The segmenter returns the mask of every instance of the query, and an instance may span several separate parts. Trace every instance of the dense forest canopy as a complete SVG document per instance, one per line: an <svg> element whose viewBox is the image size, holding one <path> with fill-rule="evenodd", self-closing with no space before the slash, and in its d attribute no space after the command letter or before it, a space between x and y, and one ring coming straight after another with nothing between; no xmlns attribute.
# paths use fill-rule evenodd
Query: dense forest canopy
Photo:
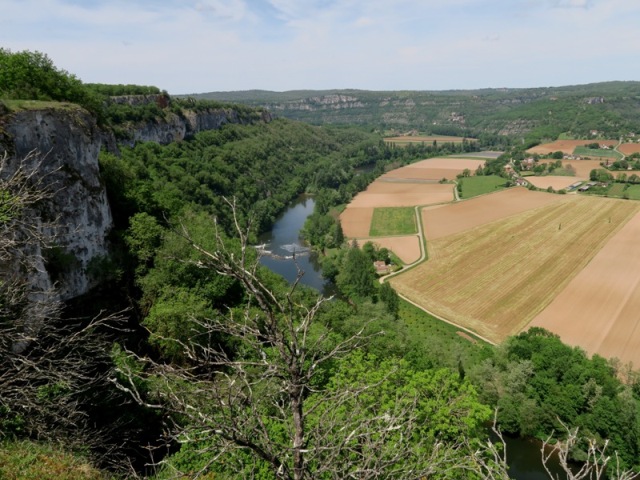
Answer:
<svg viewBox="0 0 640 480"><path fill-rule="evenodd" d="M592 128L630 129L634 114L611 102L588 104L581 99L594 93L590 86L552 90L452 92L425 92L417 103L412 92L384 92L390 103L414 101L417 107L408 119L432 124L442 115L423 105L440 105L443 113L455 99L466 123L450 132L480 132L478 143L411 145L401 148L386 144L370 120L384 111L370 106L360 119L345 111L344 121L370 126L317 126L286 119L264 122L252 106L231 107L252 121L197 133L192 139L166 145L144 142L100 154L100 167L114 218L110 255L91 266L103 283L88 296L50 312L51 321L19 352L11 341L28 311L21 288L0 280L0 349L0 459L12 468L29 448L69 472L78 466L47 446L30 446L22 441L46 440L84 454L116 476L149 475L155 478L191 478L199 475L224 478L507 478L503 457L486 438L493 411L503 432L545 438L577 426L600 449L608 438L619 455L620 467L639 469L640 376L630 368L562 344L557 336L536 328L494 347L459 337L455 330L403 302L387 283L379 284L372 261L390 261L388 250L346 242L336 212L384 171L430 156L467 152L502 142L498 130L510 122L531 122L530 138ZM26 100L75 102L92 112L104 129L116 129L128 122L151 122L171 111L219 108L219 100L172 99L155 87L87 84L54 66L45 54L0 50L0 97L3 102ZM299 285L291 285L259 265L252 243L300 193L315 195L316 209L302 232L323 258L324 274L334 281L340 295L328 300ZM17 177L0 180L0 226L28 225L30 198L45 202L47 193L22 187ZM251 92L230 99L252 103L255 94L272 102L288 101L314 92L265 93ZM627 95L636 84L602 85L606 95ZM500 173L508 159L504 156L488 163L482 174ZM584 461L589 451L585 440L570 451L574 458ZM353 91L343 93L377 103L381 93ZM118 102L117 96L152 96L154 102ZM0 476L12 474L0 464Z"/></svg>

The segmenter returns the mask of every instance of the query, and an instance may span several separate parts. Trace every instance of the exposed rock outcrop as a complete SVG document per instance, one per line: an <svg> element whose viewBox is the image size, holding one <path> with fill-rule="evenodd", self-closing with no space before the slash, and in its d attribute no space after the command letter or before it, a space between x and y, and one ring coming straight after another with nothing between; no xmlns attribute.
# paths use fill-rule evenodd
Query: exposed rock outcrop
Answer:
<svg viewBox="0 0 640 480"><path fill-rule="evenodd" d="M112 219L105 188L100 179L98 160L102 137L94 119L89 113L75 106L60 106L60 108L21 111L3 116L0 120L0 128L4 133L0 155L5 151L10 155L4 173L10 174L21 166L29 171L36 169L38 176L47 190L53 193L52 200L38 210L39 218L33 218L33 225L48 224L53 218L59 226L54 233L60 254L64 256L66 263L64 271L54 273L44 267L29 273L29 281L33 287L44 291L57 282L60 300L66 300L86 293L95 283L87 271L90 261L108 253L106 236L112 227ZM46 252L37 251L30 254L46 258ZM28 154L34 150L40 153L34 156Z"/></svg>
<svg viewBox="0 0 640 480"><path fill-rule="evenodd" d="M258 113L254 111L244 114L233 108L209 108L197 110L183 109L180 115L169 111L166 112L163 118L158 118L154 121L136 123L128 126L128 139L121 139L120 142L128 146L132 146L139 142L155 142L161 144L166 144L191 138L200 131L215 130L226 124L247 124L259 122L269 122L273 119L267 110Z"/></svg>

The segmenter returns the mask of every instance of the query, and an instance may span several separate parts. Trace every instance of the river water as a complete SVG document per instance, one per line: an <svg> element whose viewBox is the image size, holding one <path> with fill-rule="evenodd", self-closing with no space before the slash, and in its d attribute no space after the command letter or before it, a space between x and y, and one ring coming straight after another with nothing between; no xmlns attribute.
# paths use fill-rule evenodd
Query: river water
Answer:
<svg viewBox="0 0 640 480"><path fill-rule="evenodd" d="M300 237L299 233L307 217L312 214L315 204L314 200L310 197L302 195L276 221L271 231L259 237L259 242L266 254L262 256L260 262L274 272L279 274L292 284L301 272L300 283L313 288L327 295L331 293L331 287L321 274L321 269L315 252L311 252Z"/></svg>
<svg viewBox="0 0 640 480"><path fill-rule="evenodd" d="M259 238L259 242L264 250L271 254L262 256L261 263L273 271L281 275L291 283L295 280L299 272L304 272L299 282L315 289L326 295L333 294L332 285L323 278L316 254L310 251L299 236L299 232L308 216L312 213L315 203L311 197L301 196L276 221L271 232L263 235ZM542 467L540 448L540 443L534 440L506 437L507 457L510 468L509 473L514 480L546 480L550 479ZM556 460L551 466L553 475L560 474L561 471ZM566 477L559 475L561 479Z"/></svg>

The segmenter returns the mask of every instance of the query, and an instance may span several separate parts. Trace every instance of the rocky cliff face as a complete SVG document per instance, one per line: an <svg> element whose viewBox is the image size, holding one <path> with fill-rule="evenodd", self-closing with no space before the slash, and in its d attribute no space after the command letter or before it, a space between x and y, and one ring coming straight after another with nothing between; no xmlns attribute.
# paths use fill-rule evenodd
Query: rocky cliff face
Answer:
<svg viewBox="0 0 640 480"><path fill-rule="evenodd" d="M237 110L227 108L196 110L183 109L182 116L168 111L164 117L153 122L138 123L129 127L130 139L121 142L131 147L139 142L145 142L149 141L161 144L166 144L191 138L197 133L201 131L220 129L223 125L230 123L241 124L248 124L257 121L268 122L272 119L270 114L266 111L262 112L259 118L242 116Z"/></svg>
<svg viewBox="0 0 640 480"><path fill-rule="evenodd" d="M78 106L63 104L51 108L29 109L11 113L0 104L0 159L6 151L8 158L1 174L9 176L19 168L35 172L48 191L53 192L52 200L34 212L33 225L43 226L53 223L60 225L54 232L56 249L44 253L38 248L21 254L33 257L31 263L35 265L35 272L27 274L33 291L47 291L56 285L60 300L67 300L85 294L101 280L89 271L92 261L108 255L107 235L114 226L105 188L100 179L98 157L101 147L117 155L118 144L113 132L99 129L93 116ZM242 111L221 108L217 109L191 110L183 109L181 116L167 111L164 118L128 126L132 144L141 141L150 141L165 144L190 138L200 131L217 129L228 123L244 124L272 120L268 112ZM145 95L144 102L157 100ZM122 97L128 102L136 102L128 97Z"/></svg>
<svg viewBox="0 0 640 480"><path fill-rule="evenodd" d="M9 155L4 174L10 174L21 166L28 171L35 170L43 185L53 194L52 201L40 207L33 221L33 225L48 224L53 219L61 226L54 231L57 255L65 259L64 271L52 272L51 267L39 268L37 273L30 275L29 282L39 290L45 290L57 282L60 300L66 300L86 293L98 279L92 278L87 271L91 260L108 254L106 237L112 226L112 218L105 189L100 179L98 160L102 137L93 117L81 108L70 106L57 108L21 111L0 117L0 130L4 131L0 155L6 151ZM47 258L47 252L35 251L29 254ZM28 155L33 151L38 151L37 155Z"/></svg>

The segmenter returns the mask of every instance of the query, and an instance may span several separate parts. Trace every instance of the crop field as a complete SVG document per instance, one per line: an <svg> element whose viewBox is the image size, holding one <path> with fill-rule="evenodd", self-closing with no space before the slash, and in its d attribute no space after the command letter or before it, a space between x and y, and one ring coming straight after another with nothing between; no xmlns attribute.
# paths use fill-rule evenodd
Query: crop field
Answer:
<svg viewBox="0 0 640 480"><path fill-rule="evenodd" d="M435 141L438 143L462 143L464 139L470 142L475 142L477 139L453 136L430 135L420 136L421 135L412 136L406 135L408 136L398 136L385 138L384 141L398 145L404 145L412 143L427 143L431 144Z"/></svg>
<svg viewBox="0 0 640 480"><path fill-rule="evenodd" d="M409 235L405 236L376 237L372 238L358 238L358 245L364 245L368 240L380 247L387 248L402 260L405 264L409 264L419 260L421 251L420 250L419 235Z"/></svg>
<svg viewBox="0 0 640 480"><path fill-rule="evenodd" d="M466 199L488 193L494 192L505 187L506 179L495 175L491 175L487 176L475 176L463 178L458 181L462 190L461 197Z"/></svg>
<svg viewBox="0 0 640 480"><path fill-rule="evenodd" d="M370 185L368 189L358 194L347 207L347 210L351 208L370 207L400 207L435 204L445 202L453 201L453 191L454 185L448 184L418 184L389 182L377 180Z"/></svg>
<svg viewBox="0 0 640 480"><path fill-rule="evenodd" d="M626 190L624 193L626 193L630 200L640 200L640 185L630 185Z"/></svg>
<svg viewBox="0 0 640 480"><path fill-rule="evenodd" d="M610 149L591 149L583 146L579 146L574 149L574 154L579 155L585 157L608 158L613 159L618 159L622 157L620 153Z"/></svg>
<svg viewBox="0 0 640 480"><path fill-rule="evenodd" d="M570 196L531 191L522 187L513 187L493 194L441 206L425 208L422 212L422 216L426 239L430 241L456 234L492 222L536 208L572 200Z"/></svg>
<svg viewBox="0 0 640 480"><path fill-rule="evenodd" d="M600 164L601 160L567 160L562 162L564 167L571 165L575 171L575 181L580 180L588 180L591 170L596 169L603 168Z"/></svg>
<svg viewBox="0 0 640 480"><path fill-rule="evenodd" d="M344 235L348 238L359 238L368 237L374 211L374 207L352 207L350 204L340 215L340 220Z"/></svg>
<svg viewBox="0 0 640 480"><path fill-rule="evenodd" d="M574 151L578 146L582 146L597 142L602 145L614 146L619 142L616 140L557 140L550 143L535 146L527 150L530 153L536 153L542 155L544 155L558 151L562 151L564 153L569 155L574 153Z"/></svg>
<svg viewBox="0 0 640 480"><path fill-rule="evenodd" d="M620 145L618 148L619 151L626 155L630 155L634 153L640 153L640 143L627 143Z"/></svg>
<svg viewBox="0 0 640 480"><path fill-rule="evenodd" d="M379 236L404 235L408 235L417 233L415 208L407 207L401 208L375 208L370 229L370 236L374 237Z"/></svg>
<svg viewBox="0 0 640 480"><path fill-rule="evenodd" d="M561 200L489 223L430 241L428 261L390 280L396 290L433 313L453 321L497 342L521 330L550 303L553 299L619 229L640 210L640 204L628 201L577 196L558 196L537 192ZM427 214L446 210L448 206L428 210ZM501 194L496 194L477 198L481 200ZM451 206L464 206L465 201ZM502 214L510 215L507 207Z"/></svg>
<svg viewBox="0 0 640 480"><path fill-rule="evenodd" d="M388 172L381 177L381 179L400 179L423 180L433 180L437 181L443 178L450 180L455 179L457 175L468 169L473 173L480 166L484 166L486 160L482 159L465 158L447 157L442 157L423 160Z"/></svg>
<svg viewBox="0 0 640 480"><path fill-rule="evenodd" d="M640 213L636 215L620 229L593 258L589 264L575 276L550 304L532 321L531 325L544 327L558 334L567 344L580 346L591 354L598 353L606 358L617 357L624 363L633 362L636 369L640 364L640 318L637 314L640 310L640 250L637 246L637 240L640 236Z"/></svg>
<svg viewBox="0 0 640 480"><path fill-rule="evenodd" d="M557 190L566 189L571 185L579 180L584 180L584 178L579 178L567 176L560 176L551 175L547 176L530 176L525 179L536 187L542 189L546 189L550 187L557 191Z"/></svg>

